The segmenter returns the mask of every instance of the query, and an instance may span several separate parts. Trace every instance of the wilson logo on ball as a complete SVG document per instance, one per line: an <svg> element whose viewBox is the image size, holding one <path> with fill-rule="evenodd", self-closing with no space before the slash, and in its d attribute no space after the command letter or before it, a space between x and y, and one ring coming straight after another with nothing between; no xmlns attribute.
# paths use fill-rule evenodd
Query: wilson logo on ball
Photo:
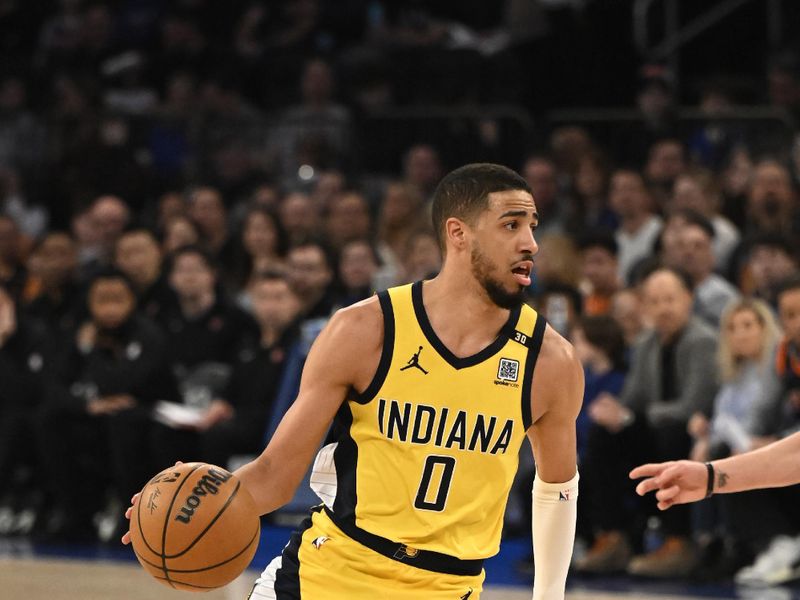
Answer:
<svg viewBox="0 0 800 600"><path fill-rule="evenodd" d="M191 495L187 497L184 506L180 508L180 512L175 516L175 520L186 524L190 523L192 517L195 511L199 506L203 497L209 494L215 495L219 492L219 487L230 479L233 476L227 472L222 472L212 468L198 481L196 486L192 490Z"/></svg>

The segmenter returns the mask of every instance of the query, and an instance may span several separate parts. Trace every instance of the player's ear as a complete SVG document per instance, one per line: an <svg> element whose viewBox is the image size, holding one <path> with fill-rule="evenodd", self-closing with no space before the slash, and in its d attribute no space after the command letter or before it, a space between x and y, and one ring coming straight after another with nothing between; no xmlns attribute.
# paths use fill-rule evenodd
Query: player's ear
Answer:
<svg viewBox="0 0 800 600"><path fill-rule="evenodd" d="M467 245L466 235L468 230L468 225L463 221L454 217L449 217L445 223L445 232L446 238L450 244L459 249L464 249Z"/></svg>

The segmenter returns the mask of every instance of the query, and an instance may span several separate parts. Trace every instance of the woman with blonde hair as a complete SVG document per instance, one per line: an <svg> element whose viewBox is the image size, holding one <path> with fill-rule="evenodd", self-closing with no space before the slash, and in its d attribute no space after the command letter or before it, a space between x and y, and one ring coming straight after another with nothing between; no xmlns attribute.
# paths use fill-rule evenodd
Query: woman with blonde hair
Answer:
<svg viewBox="0 0 800 600"><path fill-rule="evenodd" d="M689 432L696 441L692 456L697 460L707 460L729 454L737 454L749 450L753 442L749 432L753 414L752 407L774 384L775 375L771 365L775 347L781 334L769 307L761 300L746 298L731 302L724 311L721 318L718 362L721 387L715 399L714 413L710 421L700 413L695 414L689 422Z"/></svg>

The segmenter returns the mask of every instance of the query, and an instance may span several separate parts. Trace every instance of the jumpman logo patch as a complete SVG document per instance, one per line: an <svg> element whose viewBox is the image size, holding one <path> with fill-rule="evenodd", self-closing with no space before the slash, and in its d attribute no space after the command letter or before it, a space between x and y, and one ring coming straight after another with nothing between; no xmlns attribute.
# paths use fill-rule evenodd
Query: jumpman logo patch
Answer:
<svg viewBox="0 0 800 600"><path fill-rule="evenodd" d="M460 600L468 600L472 594L474 589L470 588L469 591L462 596L461 595Z"/></svg>
<svg viewBox="0 0 800 600"><path fill-rule="evenodd" d="M406 366L399 370L404 371L411 368L416 368L420 370L423 374L427 375L428 371L423 368L419 363L419 356L423 348L421 345L418 350L408 361Z"/></svg>
<svg viewBox="0 0 800 600"><path fill-rule="evenodd" d="M327 542L330 538L325 536L321 536L316 538L311 542L314 547L319 550L325 542Z"/></svg>

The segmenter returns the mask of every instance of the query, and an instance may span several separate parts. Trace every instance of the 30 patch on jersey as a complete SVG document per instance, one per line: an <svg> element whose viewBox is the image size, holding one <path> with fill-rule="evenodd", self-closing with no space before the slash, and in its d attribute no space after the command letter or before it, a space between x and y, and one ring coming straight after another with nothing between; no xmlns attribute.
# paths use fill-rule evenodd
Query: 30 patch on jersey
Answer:
<svg viewBox="0 0 800 600"><path fill-rule="evenodd" d="M497 377L500 380L505 381L516 382L518 379L519 361L505 358L500 358Z"/></svg>

